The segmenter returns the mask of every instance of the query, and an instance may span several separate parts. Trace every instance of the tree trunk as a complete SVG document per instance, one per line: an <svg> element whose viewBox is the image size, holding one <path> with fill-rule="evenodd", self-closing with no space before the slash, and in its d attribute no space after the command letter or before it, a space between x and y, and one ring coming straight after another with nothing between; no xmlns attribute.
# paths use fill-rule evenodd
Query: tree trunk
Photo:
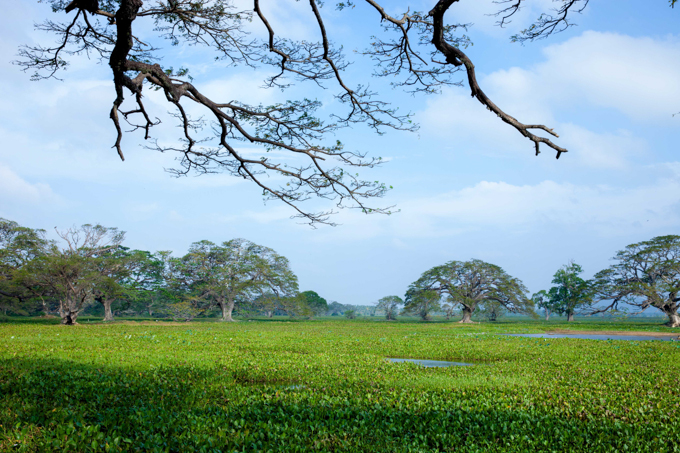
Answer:
<svg viewBox="0 0 680 453"><path fill-rule="evenodd" d="M463 314L462 319L458 322L463 323L472 323L471 318L472 313L472 309L468 307L464 306L463 309Z"/></svg>
<svg viewBox="0 0 680 453"><path fill-rule="evenodd" d="M266 315L268 318L272 318L273 316L273 311L268 311L267 310Z"/></svg>
<svg viewBox="0 0 680 453"><path fill-rule="evenodd" d="M680 316L676 313L667 313L668 319L669 317L669 322L666 324L670 327L680 327Z"/></svg>
<svg viewBox="0 0 680 453"><path fill-rule="evenodd" d="M62 319L61 323L64 325L76 325L77 323L77 319L79 312L77 311L71 311L70 309L66 308L64 309L60 309L60 315Z"/></svg>
<svg viewBox="0 0 680 453"><path fill-rule="evenodd" d="M152 317L153 315L153 311L151 307L150 306L146 309L148 310L149 317Z"/></svg>
<svg viewBox="0 0 680 453"><path fill-rule="evenodd" d="M232 318L232 314L234 307L234 300L228 300L226 301L222 301L218 303L222 311L222 317L221 321L226 322L232 322L236 321Z"/></svg>
<svg viewBox="0 0 680 453"><path fill-rule="evenodd" d="M59 314L62 319L62 325L77 325L77 318L82 308L89 294L85 294L81 296L67 295L65 299L60 300L59 310Z"/></svg>
<svg viewBox="0 0 680 453"><path fill-rule="evenodd" d="M105 312L104 322L109 322L114 321L114 317L112 312L111 307L113 300L114 299L104 299L102 302Z"/></svg>
<svg viewBox="0 0 680 453"><path fill-rule="evenodd" d="M570 322L574 320L574 314L575 313L571 312L567 314L567 321Z"/></svg>
<svg viewBox="0 0 680 453"><path fill-rule="evenodd" d="M544 309L545 313L545 321L549 321L550 315L551 315L550 311L546 309L545 311Z"/></svg>

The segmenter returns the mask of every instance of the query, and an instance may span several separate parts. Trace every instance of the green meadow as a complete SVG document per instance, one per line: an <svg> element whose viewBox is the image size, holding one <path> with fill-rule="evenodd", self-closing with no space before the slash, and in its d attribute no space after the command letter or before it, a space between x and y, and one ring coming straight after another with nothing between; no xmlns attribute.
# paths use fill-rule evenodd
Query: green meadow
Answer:
<svg viewBox="0 0 680 453"><path fill-rule="evenodd" d="M271 321L169 323L154 321L102 324L83 320L80 326L64 327L45 320L0 323L0 451L143 452L305 452L309 451L462 452L564 452L680 451L680 341L606 341L507 337L500 333L537 333L554 329L674 332L655 320L544 322L521 320L465 325L449 322L387 322L379 319L291 321L282 318ZM467 367L425 368L409 363L388 363L386 357L442 360L473 363Z"/></svg>

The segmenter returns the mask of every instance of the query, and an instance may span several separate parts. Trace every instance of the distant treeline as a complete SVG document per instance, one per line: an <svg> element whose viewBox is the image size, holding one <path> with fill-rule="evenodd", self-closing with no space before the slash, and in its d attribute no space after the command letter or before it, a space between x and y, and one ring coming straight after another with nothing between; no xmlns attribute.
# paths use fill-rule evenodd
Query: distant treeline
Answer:
<svg viewBox="0 0 680 453"><path fill-rule="evenodd" d="M218 317L224 321L232 321L234 314L243 317L282 315L303 318L318 316L344 316L351 319L357 316L384 315L389 321L406 314L428 320L437 313L450 318L460 316L460 322L471 322L473 314L493 321L509 312L537 317L534 308L542 308L547 321L552 313L565 315L570 322L576 314L629 313L631 307L641 313L652 306L667 315L671 327L680 325L677 309L680 304L680 236L663 236L628 246L614 256L614 264L587 280L580 277L584 269L573 261L557 270L552 281L554 286L529 297L527 289L519 279L511 276L498 266L481 260L451 261L426 271L410 285L403 299L395 295L383 297L372 307L329 302L314 291L299 291L298 280L287 259L269 248L243 239L233 239L218 244L205 240L194 242L183 256L177 257L168 251L133 250L123 245L125 233L114 228L88 224L57 232L58 240L48 239L45 230L30 228L0 217L0 312L6 315L58 315L66 326L74 324L83 312L103 312L104 321L112 321L116 315L139 316L164 316L186 321L199 317Z"/></svg>

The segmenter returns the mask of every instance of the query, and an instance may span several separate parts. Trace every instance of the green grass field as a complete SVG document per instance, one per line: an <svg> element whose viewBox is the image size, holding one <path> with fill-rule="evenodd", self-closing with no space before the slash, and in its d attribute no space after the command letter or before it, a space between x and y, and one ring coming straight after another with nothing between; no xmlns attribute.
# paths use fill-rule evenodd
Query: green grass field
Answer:
<svg viewBox="0 0 680 453"><path fill-rule="evenodd" d="M498 333L537 332L566 327L576 330L623 330L672 332L657 320L549 322L517 320L469 325L452 323L388 322L375 318L351 321L334 319L297 322L284 320L223 323L120 322L109 325L87 322L72 328L55 325L53 320L0 323L0 451L164 451L173 452L310 451L469 452L506 451L519 452L680 451L680 342L634 341L552 340L506 337ZM385 357L421 358L475 363L473 367L423 368L409 363L389 364Z"/></svg>

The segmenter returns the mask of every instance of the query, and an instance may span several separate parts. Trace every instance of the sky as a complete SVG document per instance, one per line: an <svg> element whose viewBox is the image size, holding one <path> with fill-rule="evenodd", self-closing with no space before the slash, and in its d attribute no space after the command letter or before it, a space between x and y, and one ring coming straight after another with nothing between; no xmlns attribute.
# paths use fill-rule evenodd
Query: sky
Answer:
<svg viewBox="0 0 680 453"><path fill-rule="evenodd" d="M536 157L531 143L469 96L468 86L445 88L441 94L417 97L389 87L389 80L372 78L372 63L352 51L366 49L372 35L382 33L377 14L361 1L351 10L336 11L328 1L322 10L330 36L354 62L342 76L353 86L369 83L382 99L413 115L420 131L377 134L362 126L342 130L334 137L350 148L385 160L380 168L360 170L363 176L395 187L375 205L397 207L395 215L368 215L345 209L331 219L340 225L313 229L292 218L293 209L276 202L263 203L260 190L250 182L222 174L175 178L165 170L176 165L175 156L145 149L143 137L136 133L124 136L125 162L121 162L112 146L116 135L108 114L115 95L108 65L76 56L59 80L34 82L14 64L20 44L53 44L53 39L32 26L45 19L64 20L65 13L53 14L48 5L31 1L13 2L0 16L0 78L4 88L0 106L0 216L27 226L52 231L94 222L126 231L126 246L152 251L167 250L181 256L193 241L221 242L240 237L271 248L288 258L303 290L314 290L329 301L369 306L385 295L400 295L426 270L452 260L480 259L498 265L525 284L531 293L549 288L556 269L572 260L583 266L585 278L608 266L613 255L628 244L680 232L680 162L676 152L680 113L680 37L677 33L678 13L664 0L626 2L607 0L593 2L573 20L578 25L547 39L521 45L508 39L556 4L548 0L531 0L507 28L496 28L492 1L460 0L447 15L452 22L473 23L467 33L474 45L465 50L476 67L480 86L498 106L524 123L543 123L561 135L553 141L570 151L557 160L547 147ZM302 83L285 92L261 88L269 68L229 67L208 49L160 42L166 66L189 68L195 86L216 99L268 104L308 96L324 102L323 115L335 111L333 85L324 91ZM274 28L290 39L318 40L307 2L265 0L261 3ZM169 144L179 135L160 93L146 90L146 104L163 122L154 135ZM390 14L429 10L435 1L384 1ZM139 39L154 40L152 26L140 23ZM315 200L307 208L330 209L334 204ZM248 24L254 36L262 36L262 26ZM246 9L250 2L237 1Z"/></svg>

